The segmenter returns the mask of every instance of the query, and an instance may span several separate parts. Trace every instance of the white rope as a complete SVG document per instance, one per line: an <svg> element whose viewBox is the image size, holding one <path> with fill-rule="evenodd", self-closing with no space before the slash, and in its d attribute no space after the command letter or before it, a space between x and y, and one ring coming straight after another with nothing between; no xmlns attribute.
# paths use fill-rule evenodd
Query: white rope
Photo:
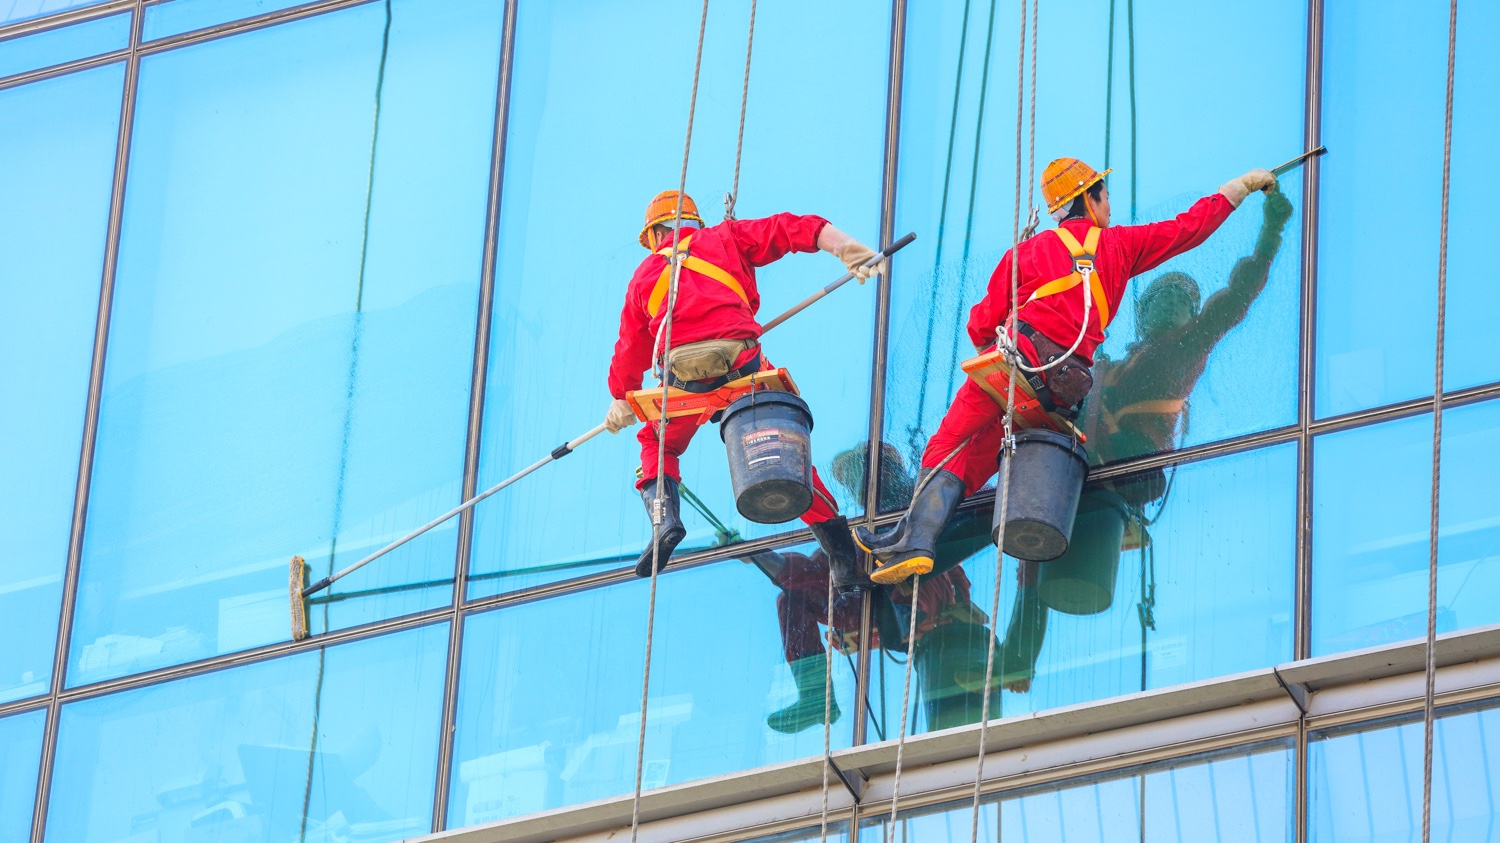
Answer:
<svg viewBox="0 0 1500 843"><path fill-rule="evenodd" d="M747 106L756 12L756 0L751 0L750 16L748 26L747 45L736 153L732 191L724 196L725 210L724 217L726 221L736 219L734 212L737 201Z"/></svg>
<svg viewBox="0 0 1500 843"><path fill-rule="evenodd" d="M1428 594L1425 673L1424 718L1422 842L1430 843L1433 776L1433 753L1435 722L1436 621L1437 607L1441 449L1443 415L1444 359L1447 259L1457 19L1457 0L1450 0L1443 158L1437 303L1433 438L1429 536Z"/></svg>
<svg viewBox="0 0 1500 843"><path fill-rule="evenodd" d="M919 589L921 574L915 574L912 578L911 606L907 647L907 657L904 672L903 697L894 774L890 815L885 837L887 843L891 843L894 837L898 813L901 781L904 759L904 747L907 734L912 668L917 627Z"/></svg>
<svg viewBox="0 0 1500 843"><path fill-rule="evenodd" d="M1007 319L1006 331L1011 343L1015 343L1019 271L1021 169L1022 155L1022 98L1025 87L1026 27L1027 13L1025 0L1021 0L1020 37L1018 69L1016 144L1016 195L1014 209L1010 309ZM971 843L977 843L985 759L989 729L989 709L994 675L995 634L988 635L985 674L981 706L981 726L975 776L972 794ZM997 502L999 509L995 579L990 616L992 624L998 626L1004 564L1004 547L1013 459L1005 459ZM1032 21L1031 115L1029 169L1026 186L1029 215L1035 218L1034 195L1030 188L1035 170L1035 97L1038 5L1033 0ZM1013 412L1015 393L1015 378L1010 378L1008 383L1002 448L1013 448ZM996 843L1002 839L1002 807L997 804Z"/></svg>
<svg viewBox="0 0 1500 843"><path fill-rule="evenodd" d="M636 843L638 837L644 765L644 751L648 720L648 704L658 580L661 560L660 528L664 515L664 479L667 414L662 412L659 419L656 483L651 516L652 524L652 558L640 713L632 810L630 841ZM659 352L662 377L661 407L666 408L668 395L667 356L670 349L672 320L678 293L680 266L678 254L686 182L709 1L703 0L679 188L675 213L671 253L669 263L671 269L669 293L661 332L662 342L652 351Z"/></svg>
<svg viewBox="0 0 1500 843"><path fill-rule="evenodd" d="M824 735L820 829L819 843L826 843L828 823L831 755L832 668L834 653L834 598L835 594L833 582L832 558L829 556L829 567L827 579L826 624L829 634L827 640L828 653L825 662L824 707Z"/></svg>

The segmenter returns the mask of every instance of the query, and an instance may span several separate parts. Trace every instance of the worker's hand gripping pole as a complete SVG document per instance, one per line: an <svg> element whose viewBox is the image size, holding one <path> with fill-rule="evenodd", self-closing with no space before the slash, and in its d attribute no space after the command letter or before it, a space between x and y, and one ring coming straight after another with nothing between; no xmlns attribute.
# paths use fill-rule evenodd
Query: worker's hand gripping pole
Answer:
<svg viewBox="0 0 1500 843"><path fill-rule="evenodd" d="M849 272L765 324L762 330L763 335L789 319L854 278L853 272ZM912 242L916 237L914 232L906 235L887 246L863 264L864 267L872 267Z"/></svg>
<svg viewBox="0 0 1500 843"><path fill-rule="evenodd" d="M306 567L301 557L292 557L291 591L293 640L301 640L307 637L307 598L329 587L337 581L473 507L482 501L548 464L564 457L586 442L605 431L606 425L603 422L585 433L555 448L550 454L442 515L341 570L310 585L304 586Z"/></svg>

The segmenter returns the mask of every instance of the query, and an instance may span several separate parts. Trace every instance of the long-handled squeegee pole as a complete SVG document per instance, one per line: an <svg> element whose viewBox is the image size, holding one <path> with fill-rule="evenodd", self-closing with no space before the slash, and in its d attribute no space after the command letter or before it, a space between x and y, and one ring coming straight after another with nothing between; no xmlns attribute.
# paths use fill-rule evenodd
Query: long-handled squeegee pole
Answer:
<svg viewBox="0 0 1500 843"><path fill-rule="evenodd" d="M396 549L471 508L482 501L548 464L562 458L606 429L606 425L602 423L579 436L557 447L545 457L440 516L343 569L308 586L300 591L304 598L329 587L335 582L386 554Z"/></svg>
<svg viewBox="0 0 1500 843"><path fill-rule="evenodd" d="M601 423L584 434L557 447L550 454L451 510L341 570L301 589L300 596L303 600L312 595L329 587L337 581L449 520L546 465L565 456L606 429L605 424ZM852 272L845 275L775 318L764 327L763 333L786 321L842 285L854 277ZM915 240L915 233L910 233L891 244L863 265L869 268Z"/></svg>
<svg viewBox="0 0 1500 843"><path fill-rule="evenodd" d="M1302 154L1279 166L1271 170L1273 176L1279 177L1294 169L1306 161L1325 154L1327 151L1325 146L1320 146Z"/></svg>
<svg viewBox="0 0 1500 843"><path fill-rule="evenodd" d="M816 292L766 324L762 330L763 334L784 322L854 278L854 274L850 272ZM876 256L865 262L864 267L871 267L908 245L916 238L915 233L909 233L881 250Z"/></svg>

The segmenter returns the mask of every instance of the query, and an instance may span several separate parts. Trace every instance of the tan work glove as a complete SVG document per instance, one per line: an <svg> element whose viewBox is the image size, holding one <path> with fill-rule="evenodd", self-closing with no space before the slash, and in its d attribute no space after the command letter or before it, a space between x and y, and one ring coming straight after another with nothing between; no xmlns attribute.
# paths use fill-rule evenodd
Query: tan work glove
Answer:
<svg viewBox="0 0 1500 843"><path fill-rule="evenodd" d="M1218 191L1227 198L1233 207L1237 209L1251 192L1259 190L1268 192L1276 183L1276 178L1270 171L1263 169L1254 169L1243 175L1226 183Z"/></svg>
<svg viewBox="0 0 1500 843"><path fill-rule="evenodd" d="M817 245L819 249L830 253L842 260L848 270L862 284L869 278L875 275L884 273L887 261L883 260L872 266L867 267L863 265L876 256L877 252L866 246L829 224L824 227L818 236Z"/></svg>
<svg viewBox="0 0 1500 843"><path fill-rule="evenodd" d="M627 427L634 425L638 420L629 403L623 399L613 399L609 407L605 419L606 429L611 433L617 433Z"/></svg>

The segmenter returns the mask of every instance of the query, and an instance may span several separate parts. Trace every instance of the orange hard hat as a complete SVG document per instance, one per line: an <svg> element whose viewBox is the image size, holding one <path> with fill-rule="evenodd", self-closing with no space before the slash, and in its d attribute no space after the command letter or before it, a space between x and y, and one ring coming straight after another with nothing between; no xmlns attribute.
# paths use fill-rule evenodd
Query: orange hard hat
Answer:
<svg viewBox="0 0 1500 843"><path fill-rule="evenodd" d="M677 216L678 190L669 190L657 194L648 204L645 215L645 221L638 238L642 246L649 249L648 234L654 226L672 221ZM698 212L696 204L690 196L684 193L681 197L681 219L697 222L700 226L705 223Z"/></svg>
<svg viewBox="0 0 1500 843"><path fill-rule="evenodd" d="M1112 168L1097 172L1087 164L1075 158L1060 158L1049 163L1044 170L1042 181L1042 191L1049 213L1054 213L1093 185L1101 181L1111 172Z"/></svg>

